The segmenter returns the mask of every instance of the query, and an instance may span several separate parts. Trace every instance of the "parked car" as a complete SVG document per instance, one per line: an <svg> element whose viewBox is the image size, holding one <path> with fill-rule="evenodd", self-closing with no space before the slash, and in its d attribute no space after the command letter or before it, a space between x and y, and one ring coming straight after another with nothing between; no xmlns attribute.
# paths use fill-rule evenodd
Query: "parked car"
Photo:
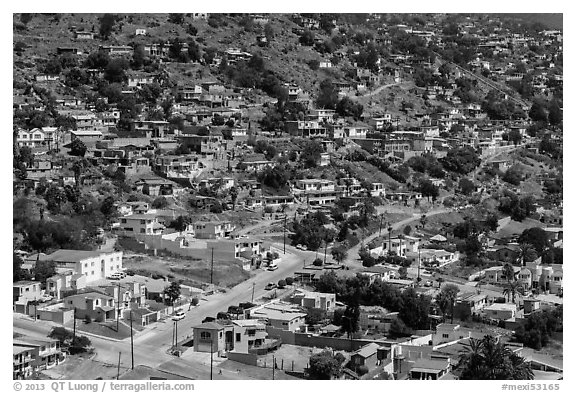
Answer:
<svg viewBox="0 0 576 393"><path fill-rule="evenodd" d="M177 321L184 319L186 315L185 313L182 309L178 309L173 316L172 320Z"/></svg>
<svg viewBox="0 0 576 393"><path fill-rule="evenodd" d="M120 272L116 272L109 276L108 279L114 280L118 280L122 279L126 277L126 273Z"/></svg>
<svg viewBox="0 0 576 393"><path fill-rule="evenodd" d="M306 251L307 250L307 246L299 244L295 247L298 249Z"/></svg>
<svg viewBox="0 0 576 393"><path fill-rule="evenodd" d="M271 290L277 288L277 284L273 283L269 283L265 286L265 290Z"/></svg>
<svg viewBox="0 0 576 393"><path fill-rule="evenodd" d="M431 287L432 285L432 281L428 280L427 280L424 285L427 287Z"/></svg>
<svg viewBox="0 0 576 393"><path fill-rule="evenodd" d="M269 265L268 268L269 271L273 271L277 269L278 269L278 265L274 263L273 263Z"/></svg>

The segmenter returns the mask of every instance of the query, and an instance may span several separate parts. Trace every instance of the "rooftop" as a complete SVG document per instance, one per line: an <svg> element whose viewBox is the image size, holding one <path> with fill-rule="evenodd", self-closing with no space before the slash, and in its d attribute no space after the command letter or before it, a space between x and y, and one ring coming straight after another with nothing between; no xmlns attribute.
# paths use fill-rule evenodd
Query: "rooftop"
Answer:
<svg viewBox="0 0 576 393"><path fill-rule="evenodd" d="M64 249L60 249L47 256L46 259L47 260L62 262L76 262L91 258L95 258L103 255L107 255L112 253L104 251L98 251L70 250Z"/></svg>

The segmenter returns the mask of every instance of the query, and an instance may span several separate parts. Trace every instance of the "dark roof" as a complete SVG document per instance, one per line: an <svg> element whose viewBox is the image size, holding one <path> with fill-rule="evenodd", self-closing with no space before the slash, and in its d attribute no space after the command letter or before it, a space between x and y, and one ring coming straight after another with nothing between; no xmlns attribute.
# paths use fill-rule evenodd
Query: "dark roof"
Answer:
<svg viewBox="0 0 576 393"><path fill-rule="evenodd" d="M197 329L216 330L220 330L224 329L224 326L218 323L214 322L206 322L199 325L193 326L193 329Z"/></svg>

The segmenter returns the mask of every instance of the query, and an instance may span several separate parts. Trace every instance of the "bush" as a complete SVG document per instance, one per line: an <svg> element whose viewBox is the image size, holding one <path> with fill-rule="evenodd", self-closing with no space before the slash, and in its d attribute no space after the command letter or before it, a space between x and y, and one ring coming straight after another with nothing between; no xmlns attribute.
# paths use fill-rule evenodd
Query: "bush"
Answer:
<svg viewBox="0 0 576 393"><path fill-rule="evenodd" d="M90 324L92 322L92 318L88 315L86 315L84 319L84 320L86 324Z"/></svg>
<svg viewBox="0 0 576 393"><path fill-rule="evenodd" d="M313 261L313 265L316 266L322 266L323 264L323 260L319 258L317 258Z"/></svg>
<svg viewBox="0 0 576 393"><path fill-rule="evenodd" d="M285 288L286 284L286 281L282 279L280 280L279 280L277 284L280 289Z"/></svg>
<svg viewBox="0 0 576 393"><path fill-rule="evenodd" d="M285 279L286 285L292 285L294 283L294 279L292 277L288 277Z"/></svg>
<svg viewBox="0 0 576 393"><path fill-rule="evenodd" d="M357 368L357 374L361 376L366 374L369 371L367 366L363 365L362 365Z"/></svg>
<svg viewBox="0 0 576 393"><path fill-rule="evenodd" d="M197 306L199 303L199 299L195 297L196 298L192 298L191 302L192 306Z"/></svg>

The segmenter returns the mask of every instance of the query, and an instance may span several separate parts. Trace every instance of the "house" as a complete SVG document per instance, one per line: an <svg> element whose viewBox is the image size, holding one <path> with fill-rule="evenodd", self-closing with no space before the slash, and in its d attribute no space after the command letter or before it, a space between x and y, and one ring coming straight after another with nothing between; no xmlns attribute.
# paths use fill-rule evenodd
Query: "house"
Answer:
<svg viewBox="0 0 576 393"><path fill-rule="evenodd" d="M75 317L82 319L88 317L97 322L104 322L108 320L115 320L117 316L117 309L114 297L98 292L93 291L75 295L72 295L64 298L64 305L75 310Z"/></svg>
<svg viewBox="0 0 576 393"><path fill-rule="evenodd" d="M294 195L307 203L311 205L322 205L335 202L338 197L342 195L342 191L336 190L334 181L321 179L301 179L296 181L295 187L293 190Z"/></svg>
<svg viewBox="0 0 576 393"><path fill-rule="evenodd" d="M526 298L528 299L523 299L524 316L526 316L541 309L541 302L539 299L531 298Z"/></svg>
<svg viewBox="0 0 576 393"><path fill-rule="evenodd" d="M120 224L118 228L120 233L126 236L134 236L138 234L157 235L163 233L165 226L159 223L157 215L151 214L132 214L120 218Z"/></svg>
<svg viewBox="0 0 576 393"><path fill-rule="evenodd" d="M308 120L313 120L317 122L324 122L333 123L334 120L335 110L327 109L313 109L315 110L311 110L309 115L308 116Z"/></svg>
<svg viewBox="0 0 576 393"><path fill-rule="evenodd" d="M325 138L328 136L328 132L327 128L323 126L321 122L317 121L285 121L285 131L291 135L295 137L312 138Z"/></svg>
<svg viewBox="0 0 576 393"><path fill-rule="evenodd" d="M424 266L441 266L454 261L458 259L458 254L439 249L426 249L422 248L416 253L410 253L407 256L408 259L414 262L420 262Z"/></svg>
<svg viewBox="0 0 576 393"><path fill-rule="evenodd" d="M193 226L195 237L199 239L217 239L230 237L231 233L236 228L229 221L215 222L208 222L198 221Z"/></svg>
<svg viewBox="0 0 576 393"><path fill-rule="evenodd" d="M350 368L356 371L359 367L364 366L369 370L373 369L377 366L378 362L378 351L381 345L373 342L366 345L353 352L352 353L350 359Z"/></svg>
<svg viewBox="0 0 576 393"><path fill-rule="evenodd" d="M335 294L308 291L301 289L297 289L290 299L291 302L305 308L314 308L321 309L327 312L332 312L335 308L336 298Z"/></svg>
<svg viewBox="0 0 576 393"><path fill-rule="evenodd" d="M101 46L100 45L99 50L103 51L111 56L121 56L132 55L133 53L133 48L130 46Z"/></svg>
<svg viewBox="0 0 576 393"><path fill-rule="evenodd" d="M13 380L28 379L36 370L33 363L35 360L35 347L21 346L17 346L13 345Z"/></svg>
<svg viewBox="0 0 576 393"><path fill-rule="evenodd" d="M177 187L176 183L165 179L159 178L141 178L135 182L136 190L146 195L155 196L168 195L172 195Z"/></svg>
<svg viewBox="0 0 576 393"><path fill-rule="evenodd" d="M250 310L249 317L251 319L263 320L272 328L294 332L300 331L301 327L305 325L305 318L307 314L301 311L301 309L293 304L277 302L273 302L256 307Z"/></svg>
<svg viewBox="0 0 576 393"><path fill-rule="evenodd" d="M483 313L489 318L497 320L503 320L503 321L511 319L516 317L517 311L517 305L508 303L493 303L492 305L488 306L483 309Z"/></svg>
<svg viewBox="0 0 576 393"><path fill-rule="evenodd" d="M364 331L369 330L375 332L388 332L389 328L393 321L397 319L398 313L396 312L390 312L386 309L380 306L360 306L360 313L358 322L359 324L360 330Z"/></svg>
<svg viewBox="0 0 576 393"><path fill-rule="evenodd" d="M91 32L85 31L76 31L75 34L75 38L78 40L93 40L95 35L96 34Z"/></svg>
<svg viewBox="0 0 576 393"><path fill-rule="evenodd" d="M21 336L13 339L13 352L14 376L18 379L31 375L33 371L49 369L59 364L65 360L65 356L62 352L59 345L59 341L55 339L45 338L39 338L27 336Z"/></svg>
<svg viewBox="0 0 576 393"><path fill-rule="evenodd" d="M432 345L435 347L442 344L450 343L458 341L463 339L467 339L471 337L470 330L461 328L462 327L458 324L441 323L436 326L436 329L432 336Z"/></svg>
<svg viewBox="0 0 576 393"><path fill-rule="evenodd" d="M101 131L97 130L73 130L69 132L71 136L71 141L78 140L82 141L84 143L96 141L101 139L103 135Z"/></svg>
<svg viewBox="0 0 576 393"><path fill-rule="evenodd" d="M46 260L55 262L57 268L72 270L75 274L82 274L86 276L86 283L87 283L108 277L114 273L122 271L122 262L123 252L90 251L72 250L60 249L45 257Z"/></svg>
<svg viewBox="0 0 576 393"><path fill-rule="evenodd" d="M443 360L437 359L430 359L422 358L416 360L413 365L409 372L409 379L414 380L438 380L447 374L448 374L451 369L450 360L448 359Z"/></svg>
<svg viewBox="0 0 576 393"><path fill-rule="evenodd" d="M488 303L487 295L483 294L467 293L469 294L464 294L458 297L455 303L454 308L454 316L461 319L468 317L473 314L477 313L485 307Z"/></svg>
<svg viewBox="0 0 576 393"><path fill-rule="evenodd" d="M252 350L264 347L267 341L268 335L265 325L257 320L249 319L242 320L234 320L232 321L234 337L231 350L238 353L250 353Z"/></svg>
<svg viewBox="0 0 576 393"><path fill-rule="evenodd" d="M53 276L48 278L46 284L46 293L50 296L57 300L62 299L64 293L68 291L79 290L86 288L86 276L82 274L74 273L72 271L68 271Z"/></svg>
<svg viewBox="0 0 576 393"><path fill-rule="evenodd" d="M27 314L30 310L29 303L34 302L41 299L44 295L44 290L41 289L41 283L34 281L18 281L13 283L13 296L14 312L19 313Z"/></svg>
<svg viewBox="0 0 576 393"><path fill-rule="evenodd" d="M386 193L384 184L382 183L370 183L370 195L373 197L385 197Z"/></svg>
<svg viewBox="0 0 576 393"><path fill-rule="evenodd" d="M228 350L229 348L226 343L226 339L225 332L229 337L233 332L233 326L225 326L215 322L206 322L199 325L193 326L194 347L194 351L197 352L219 353Z"/></svg>
<svg viewBox="0 0 576 393"><path fill-rule="evenodd" d="M135 35L137 36L142 35L140 36L145 36L147 32L146 29L142 28L137 28L135 31Z"/></svg>

